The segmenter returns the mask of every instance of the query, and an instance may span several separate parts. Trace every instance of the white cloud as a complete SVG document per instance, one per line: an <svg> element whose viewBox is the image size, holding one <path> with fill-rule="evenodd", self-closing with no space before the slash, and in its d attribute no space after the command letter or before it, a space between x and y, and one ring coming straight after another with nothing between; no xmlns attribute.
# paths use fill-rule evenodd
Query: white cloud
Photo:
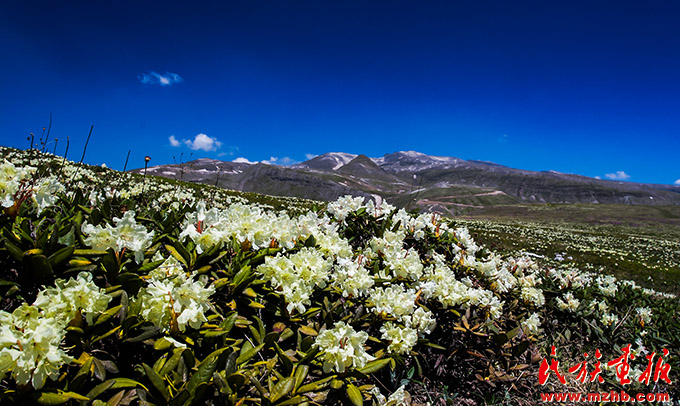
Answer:
<svg viewBox="0 0 680 406"><path fill-rule="evenodd" d="M627 174L623 171L618 171L615 173L611 173L605 174L605 177L612 180L626 180L630 178L630 175Z"/></svg>
<svg viewBox="0 0 680 406"><path fill-rule="evenodd" d="M167 72L163 74L153 71L141 74L137 77L143 84L154 85L168 86L173 84L182 82L183 80L181 76L175 73Z"/></svg>
<svg viewBox="0 0 680 406"><path fill-rule="evenodd" d="M599 180L602 178L600 176L595 176L594 178Z"/></svg>
<svg viewBox="0 0 680 406"><path fill-rule="evenodd" d="M178 147L180 146L180 142L176 139L174 135L172 135L169 137L170 145L174 147Z"/></svg>
<svg viewBox="0 0 680 406"><path fill-rule="evenodd" d="M261 163L271 165L275 164L278 159L277 157L271 157L267 160L262 160Z"/></svg>
<svg viewBox="0 0 680 406"><path fill-rule="evenodd" d="M310 160L318 156L319 155L308 153L306 154L305 155L306 159L309 160Z"/></svg>
<svg viewBox="0 0 680 406"><path fill-rule="evenodd" d="M674 184L676 185L680 185L680 179L679 179L675 181Z"/></svg>
<svg viewBox="0 0 680 406"><path fill-rule="evenodd" d="M222 143L215 138L210 137L203 133L198 133L195 137L193 141L187 140L183 140L184 144L186 144L190 149L195 150L202 150L207 152L211 151L215 151L221 147Z"/></svg>
<svg viewBox="0 0 680 406"><path fill-rule="evenodd" d="M246 158L242 157L239 157L235 159L231 162L238 163L255 164L259 162L254 162L250 161Z"/></svg>

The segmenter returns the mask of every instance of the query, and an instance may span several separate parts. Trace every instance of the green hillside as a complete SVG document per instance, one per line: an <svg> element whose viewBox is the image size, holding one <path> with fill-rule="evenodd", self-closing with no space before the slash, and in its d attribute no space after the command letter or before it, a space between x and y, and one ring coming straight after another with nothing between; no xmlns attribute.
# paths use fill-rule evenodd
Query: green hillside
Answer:
<svg viewBox="0 0 680 406"><path fill-rule="evenodd" d="M349 196L327 203L246 193L76 164L49 154L0 148L0 391L0 404L285 405L357 405L540 404L543 394L557 392L652 392L677 398L680 339L680 303L676 295L678 239L675 209L659 207L645 215L601 206L612 214L601 226L572 220L591 206L515 206L468 214L467 218L443 218L431 212L413 213L388 205ZM584 361L592 373L597 349L603 366L591 381L567 370ZM624 349L630 352L630 371L612 365ZM566 386L547 367L552 358L559 360ZM652 353L658 374L649 381L646 372ZM656 228L662 212L667 229ZM625 374L633 382L621 386ZM627 218L624 225L609 224Z"/></svg>

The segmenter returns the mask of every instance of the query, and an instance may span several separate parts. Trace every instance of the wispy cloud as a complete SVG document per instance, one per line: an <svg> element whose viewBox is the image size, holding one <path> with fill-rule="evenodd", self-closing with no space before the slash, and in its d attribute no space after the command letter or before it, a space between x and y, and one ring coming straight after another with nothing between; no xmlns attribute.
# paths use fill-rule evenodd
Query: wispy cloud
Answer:
<svg viewBox="0 0 680 406"><path fill-rule="evenodd" d="M612 180L626 180L630 178L630 175L627 174L623 171L618 171L614 173L609 173L605 174L605 177Z"/></svg>
<svg viewBox="0 0 680 406"><path fill-rule="evenodd" d="M509 142L509 139L508 134L504 134L499 137L498 138L498 142L504 144Z"/></svg>
<svg viewBox="0 0 680 406"><path fill-rule="evenodd" d="M318 156L319 155L308 153L306 154L305 155L306 159L309 160L310 160Z"/></svg>
<svg viewBox="0 0 680 406"><path fill-rule="evenodd" d="M179 147L181 144L175 137L174 135L171 135L169 138L170 145L174 147Z"/></svg>
<svg viewBox="0 0 680 406"><path fill-rule="evenodd" d="M213 138L203 133L198 133L195 137L193 141L189 140L183 140L183 143L193 150L202 150L208 152L215 151L221 147L222 143L215 138Z"/></svg>
<svg viewBox="0 0 680 406"><path fill-rule="evenodd" d="M253 162L251 161L246 158L242 157L239 157L235 159L231 162L238 163L240 163L255 164L259 162Z"/></svg>
<svg viewBox="0 0 680 406"><path fill-rule="evenodd" d="M675 181L674 184L676 185L680 185L680 179L679 179Z"/></svg>
<svg viewBox="0 0 680 406"><path fill-rule="evenodd" d="M138 78L142 84L154 85L169 86L173 84L182 82L183 80L181 76L175 73L166 72L163 74L153 71L141 74Z"/></svg>
<svg viewBox="0 0 680 406"><path fill-rule="evenodd" d="M292 165L300 162L298 161L286 156L281 158L275 157L271 157L267 160L264 160L260 162L264 164L275 165Z"/></svg>
<svg viewBox="0 0 680 406"><path fill-rule="evenodd" d="M286 156L281 158L272 156L268 159L260 161L250 161L249 159L242 157L238 157L231 162L239 163L256 164L260 163L270 165L292 165L301 162Z"/></svg>

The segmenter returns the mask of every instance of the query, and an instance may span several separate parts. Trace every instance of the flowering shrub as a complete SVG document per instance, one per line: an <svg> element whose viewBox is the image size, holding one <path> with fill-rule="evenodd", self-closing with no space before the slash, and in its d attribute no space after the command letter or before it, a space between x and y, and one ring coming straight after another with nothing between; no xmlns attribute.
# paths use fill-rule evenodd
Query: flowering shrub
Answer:
<svg viewBox="0 0 680 406"><path fill-rule="evenodd" d="M291 405L296 404L405 404L426 392L453 393L482 402L495 395L532 389L540 355L551 344L579 343L581 347L564 347L574 359L595 347L614 349L635 341L638 353L678 347L680 326L669 316L680 310L677 299L638 288L634 283L565 267L549 268L527 256L501 256L478 244L466 228L454 226L434 213L412 214L388 205L348 196L320 208L307 201L255 196L83 166L44 154L3 149L4 164L0 165L2 271L0 325L0 403L75 404L81 402L159 404ZM615 383L615 376L604 374L605 385Z"/></svg>

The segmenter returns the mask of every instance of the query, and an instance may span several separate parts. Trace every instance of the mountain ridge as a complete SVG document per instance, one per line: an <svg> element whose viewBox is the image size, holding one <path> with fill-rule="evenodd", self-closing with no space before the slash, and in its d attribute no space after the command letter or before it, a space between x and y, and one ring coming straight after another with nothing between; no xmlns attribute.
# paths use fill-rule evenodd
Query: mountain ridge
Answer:
<svg viewBox="0 0 680 406"><path fill-rule="evenodd" d="M534 171L512 168L491 162L429 155L414 151L398 151L379 158L370 158L365 155L340 152L331 152L319 155L304 162L289 166L260 163L233 162L204 158L180 164L154 166L147 169L148 174L193 182L211 184L240 191L323 200L332 200L346 194L358 196L379 196L392 204L411 209L428 209L453 214L472 208L525 203L596 203L652 205L680 205L680 186L648 184L597 179L575 174L567 174L554 171ZM142 173L143 168L132 171Z"/></svg>

